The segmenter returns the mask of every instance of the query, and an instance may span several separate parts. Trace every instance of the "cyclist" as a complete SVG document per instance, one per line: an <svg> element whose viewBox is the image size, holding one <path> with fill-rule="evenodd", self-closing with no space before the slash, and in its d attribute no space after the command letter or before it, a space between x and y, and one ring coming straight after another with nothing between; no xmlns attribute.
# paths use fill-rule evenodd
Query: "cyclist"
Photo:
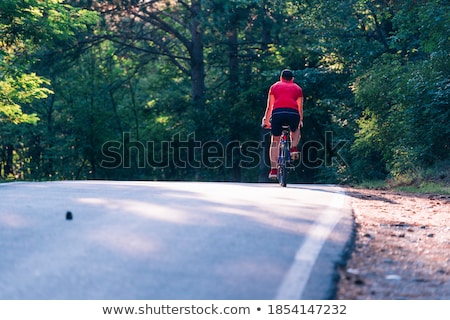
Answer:
<svg viewBox="0 0 450 320"><path fill-rule="evenodd" d="M301 137L300 128L303 127L303 97L302 88L294 82L293 71L286 69L281 72L280 80L271 86L268 95L266 111L262 121L263 128L270 128L272 134L270 150L270 157L271 169L269 175L270 179L277 179L277 160L279 152L279 145L283 124L288 124L290 128L292 145L290 150L292 159L299 158L299 153L297 147Z"/></svg>

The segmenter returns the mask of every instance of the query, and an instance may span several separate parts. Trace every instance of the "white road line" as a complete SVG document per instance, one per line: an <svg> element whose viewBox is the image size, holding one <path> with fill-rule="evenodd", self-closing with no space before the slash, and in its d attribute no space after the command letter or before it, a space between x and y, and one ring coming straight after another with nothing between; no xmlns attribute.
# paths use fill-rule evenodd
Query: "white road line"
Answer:
<svg viewBox="0 0 450 320"><path fill-rule="evenodd" d="M333 198L327 210L319 217L311 228L306 238L305 242L301 245L296 254L295 259L279 288L275 299L280 300L293 300L302 299L303 293L313 267L324 244L329 235L342 216L339 211L343 206L345 197L343 192L338 192Z"/></svg>

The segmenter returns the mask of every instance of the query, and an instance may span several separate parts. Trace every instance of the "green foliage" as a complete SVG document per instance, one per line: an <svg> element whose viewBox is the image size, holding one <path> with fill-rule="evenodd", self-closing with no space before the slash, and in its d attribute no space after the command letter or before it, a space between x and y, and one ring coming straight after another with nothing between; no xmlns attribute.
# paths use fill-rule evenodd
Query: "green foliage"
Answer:
<svg viewBox="0 0 450 320"><path fill-rule="evenodd" d="M352 175L357 179L383 178L388 175L394 178L410 174L423 167L428 167L441 160L448 159L450 152L448 137L450 132L447 125L450 121L449 96L448 32L450 27L448 11L449 5L442 1L427 1L419 4L415 1L405 1L400 4L390 6L388 18L391 22L392 26L389 36L389 53L385 53L374 61L373 65L358 76L353 86L356 101L363 109L362 117L358 121L359 129L355 136L355 142L352 147L353 160Z"/></svg>
<svg viewBox="0 0 450 320"><path fill-rule="evenodd" d="M366 106L363 116L358 122L360 129L356 136L356 141L352 148L355 157L362 167L374 162L370 154L378 154L385 168L377 167L380 173L388 172L394 176L413 170L418 167L431 165L437 161L448 158L450 147L448 141L449 132L448 124L450 120L449 99L448 61L440 55L436 55L427 60L416 62L403 62L397 57L385 56L376 63L372 69L355 84L355 93L357 102Z"/></svg>
<svg viewBox="0 0 450 320"><path fill-rule="evenodd" d="M299 1L264 0L233 1L215 0L183 2L176 1L154 2L142 7L139 1L117 1L5 0L0 3L1 16L0 65L1 176L25 179L136 179L257 181L267 174L263 164L244 169L240 164L246 156L242 146L247 142L260 142L263 138L259 125L266 105L267 91L282 69L291 68L305 95L305 116L301 144L304 162L291 178L298 182L343 182L391 179L401 180L449 159L450 110L449 105L449 4L442 0L420 1L323 0ZM236 147L226 149L217 167L181 166L183 157L203 161L205 156L197 147L191 155L185 150L194 142L203 145L213 142ZM103 146L116 142L121 145L117 149L125 159L118 167L108 168L103 165L109 159ZM165 148L177 139L186 144L185 148ZM159 167L148 165L146 157L168 165Z"/></svg>
<svg viewBox="0 0 450 320"><path fill-rule="evenodd" d="M31 114L26 114L22 112L21 104L30 104L33 100L47 98L50 93L51 95L53 91L41 85L48 85L49 82L33 73L29 74L21 74L18 78L7 77L2 81L0 81L0 120L15 123L13 124L26 123L36 124L39 119L35 113Z"/></svg>
<svg viewBox="0 0 450 320"><path fill-rule="evenodd" d="M78 10L64 4L62 0L23 0L19 1L11 0L5 0L0 3L0 29L2 33L0 44L0 120L15 123L30 123L35 124L38 120L36 113L29 114L23 113L22 104L29 104L36 99L43 99L53 92L48 87L49 81L33 72L29 73L26 69L29 67L30 57L40 46L45 45L49 47L59 41L67 41L73 39L76 32L87 30L87 26L97 23L97 14L84 10Z"/></svg>
<svg viewBox="0 0 450 320"><path fill-rule="evenodd" d="M29 165L36 169L37 162L33 163L27 155L27 151L38 150L42 146L34 146L35 138L31 137L31 145L28 144L28 127L19 128L10 126L10 124L29 124L36 125L40 118L37 110L33 108L35 101L46 99L54 93L49 80L43 77L33 70L33 65L37 60L35 54L44 48L55 48L64 43L75 42L77 33L87 31L87 27L98 22L98 15L94 12L77 9L65 4L60 0L23 0L19 1L5 0L0 3L0 28L2 35L0 42L0 121L2 125L0 132L2 153L0 153L1 177L7 177L16 176L25 178L29 172ZM40 156L40 152L36 152L36 157ZM21 141L14 138L21 137Z"/></svg>
<svg viewBox="0 0 450 320"><path fill-rule="evenodd" d="M450 150L447 137L450 132L446 124L450 119L448 104L448 75L444 75L441 63L432 60L419 63L409 63L401 64L396 61L384 59L374 65L374 69L359 80L355 86L355 94L358 102L366 106L363 116L358 122L360 128L356 136L356 140L352 148L355 158L363 164L374 163L373 159L368 156L377 153L385 165L384 171L390 172L394 176L414 169L419 166L428 166L436 161L447 158Z"/></svg>

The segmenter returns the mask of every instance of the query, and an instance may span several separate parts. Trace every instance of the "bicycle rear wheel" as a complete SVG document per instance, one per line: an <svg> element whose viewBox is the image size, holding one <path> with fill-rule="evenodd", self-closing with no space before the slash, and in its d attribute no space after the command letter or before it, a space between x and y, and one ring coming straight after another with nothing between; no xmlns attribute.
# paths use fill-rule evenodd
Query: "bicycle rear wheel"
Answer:
<svg viewBox="0 0 450 320"><path fill-rule="evenodd" d="M286 187L287 185L287 174L286 165L282 165L284 164L280 165L279 164L278 171L278 179L279 183L282 187Z"/></svg>
<svg viewBox="0 0 450 320"><path fill-rule="evenodd" d="M279 183L282 187L286 187L287 185L287 175L288 177L287 163L289 155L289 149L288 151L289 146L287 143L283 143L282 147L280 151L281 155L281 160L278 165L278 179Z"/></svg>

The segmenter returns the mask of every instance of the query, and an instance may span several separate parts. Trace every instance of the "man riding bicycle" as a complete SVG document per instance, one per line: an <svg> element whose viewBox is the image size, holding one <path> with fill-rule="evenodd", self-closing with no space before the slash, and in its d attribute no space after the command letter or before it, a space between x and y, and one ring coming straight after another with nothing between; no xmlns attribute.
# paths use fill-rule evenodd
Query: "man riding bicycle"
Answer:
<svg viewBox="0 0 450 320"><path fill-rule="evenodd" d="M303 127L303 97L302 88L295 83L293 74L291 70L286 69L281 72L280 80L271 86L268 95L266 111L262 121L263 128L271 128L272 138L271 137L270 156L271 169L269 175L270 179L277 179L277 160L279 151L280 137L282 133L282 126L286 124L290 127L292 145L290 152L292 158L299 158L299 153L297 147L301 137L300 128Z"/></svg>

